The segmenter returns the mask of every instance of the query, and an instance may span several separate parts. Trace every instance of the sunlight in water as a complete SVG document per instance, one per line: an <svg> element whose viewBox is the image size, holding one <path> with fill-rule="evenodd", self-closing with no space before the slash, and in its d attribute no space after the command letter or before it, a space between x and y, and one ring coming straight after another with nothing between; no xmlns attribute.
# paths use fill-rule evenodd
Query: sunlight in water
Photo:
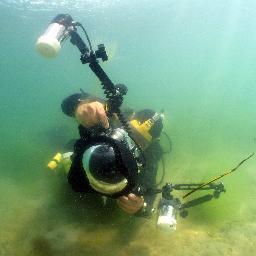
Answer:
<svg viewBox="0 0 256 256"><path fill-rule="evenodd" d="M103 0L105 1L99 0L59 0L61 1L55 0L56 1L48 0L30 0L32 1L26 0L1 0L0 3L4 5L19 9L24 9L37 11L40 10L53 10L62 8L71 9L75 9L82 10L94 8L107 8L113 4L117 4L121 0Z"/></svg>
<svg viewBox="0 0 256 256"><path fill-rule="evenodd" d="M226 66L229 55L233 53L231 47L234 42L237 30L238 30L239 26L238 26L241 13L242 0L234 0L230 6L228 11L226 14L226 20L224 24L223 23L222 34L220 40L220 42L218 47L218 51L216 54L215 59L213 62L212 72L210 73L210 77L206 78L210 80L215 78L215 76L220 76L225 70L225 66Z"/></svg>

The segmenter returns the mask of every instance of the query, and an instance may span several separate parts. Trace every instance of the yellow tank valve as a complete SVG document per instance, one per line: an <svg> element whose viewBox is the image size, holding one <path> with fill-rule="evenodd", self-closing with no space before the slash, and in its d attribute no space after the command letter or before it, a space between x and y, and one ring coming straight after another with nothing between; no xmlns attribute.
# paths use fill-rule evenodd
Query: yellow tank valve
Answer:
<svg viewBox="0 0 256 256"><path fill-rule="evenodd" d="M58 165L62 159L62 155L61 153L57 153L53 158L47 165L48 168L52 170L55 170L58 166Z"/></svg>

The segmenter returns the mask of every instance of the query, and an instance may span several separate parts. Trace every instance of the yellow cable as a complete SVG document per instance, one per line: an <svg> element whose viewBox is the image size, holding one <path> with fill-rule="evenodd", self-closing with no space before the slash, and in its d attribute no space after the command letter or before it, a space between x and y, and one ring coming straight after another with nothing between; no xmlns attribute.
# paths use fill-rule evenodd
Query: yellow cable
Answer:
<svg viewBox="0 0 256 256"><path fill-rule="evenodd" d="M183 196L183 199L200 189L205 186L225 176L232 173L233 172L239 168L243 163L251 158L254 154L254 151L251 155L244 159L235 167L231 170L211 180L202 184L196 188L192 190Z"/></svg>

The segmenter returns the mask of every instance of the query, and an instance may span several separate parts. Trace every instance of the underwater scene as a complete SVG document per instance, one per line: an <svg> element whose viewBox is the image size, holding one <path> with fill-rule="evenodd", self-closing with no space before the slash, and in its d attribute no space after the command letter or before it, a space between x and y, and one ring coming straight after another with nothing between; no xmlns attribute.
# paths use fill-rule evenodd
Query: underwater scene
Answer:
<svg viewBox="0 0 256 256"><path fill-rule="evenodd" d="M255 33L256 15L256 2L252 0L131 0L127 1L117 0L32 0L0 0L0 72L1 76L0 129L1 138L0 149L0 222L0 256L72 256L96 255L110 256L114 255L163 256L216 256L251 256L256 254L256 161L253 153L256 149L256 37ZM61 111L61 100L72 94L83 91L105 99L101 83L87 64L81 64L79 51L68 39L62 42L56 58L43 58L36 50L36 43L57 14L68 14L83 25L89 37L93 50L97 50L97 45L104 43L109 61L98 60L100 65L114 84L123 83L129 88L122 105L136 110L149 109L163 113L164 132L169 136L161 135L160 142L164 150L168 151L171 143L171 152L164 155L158 166L157 180L159 192L154 202L155 212L149 217L138 217L125 212L117 206L115 200L101 207L100 197L87 199L91 196L74 192L68 183L65 170L51 170L46 166L57 152L65 153L64 147L70 140L79 139L78 123ZM160 189L166 184L197 184L193 189L206 182L204 187L183 198L190 190L173 189L169 194L180 200L183 211L175 207L176 231L170 227L160 228L157 224L159 213L157 209L162 196ZM88 46L87 40L81 28L76 29ZM208 190L209 183L220 186ZM221 179L213 180L225 174Z"/></svg>

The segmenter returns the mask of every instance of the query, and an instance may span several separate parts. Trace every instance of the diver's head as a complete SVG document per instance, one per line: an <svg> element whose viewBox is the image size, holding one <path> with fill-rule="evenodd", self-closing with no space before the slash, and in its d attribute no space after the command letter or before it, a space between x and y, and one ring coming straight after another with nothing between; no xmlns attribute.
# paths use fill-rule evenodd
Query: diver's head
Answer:
<svg viewBox="0 0 256 256"><path fill-rule="evenodd" d="M142 149L146 149L153 141L159 139L160 136L163 128L163 113L159 113L155 112L149 109L145 109L138 112L131 116L130 125L132 131L133 137L134 140L140 145Z"/></svg>

